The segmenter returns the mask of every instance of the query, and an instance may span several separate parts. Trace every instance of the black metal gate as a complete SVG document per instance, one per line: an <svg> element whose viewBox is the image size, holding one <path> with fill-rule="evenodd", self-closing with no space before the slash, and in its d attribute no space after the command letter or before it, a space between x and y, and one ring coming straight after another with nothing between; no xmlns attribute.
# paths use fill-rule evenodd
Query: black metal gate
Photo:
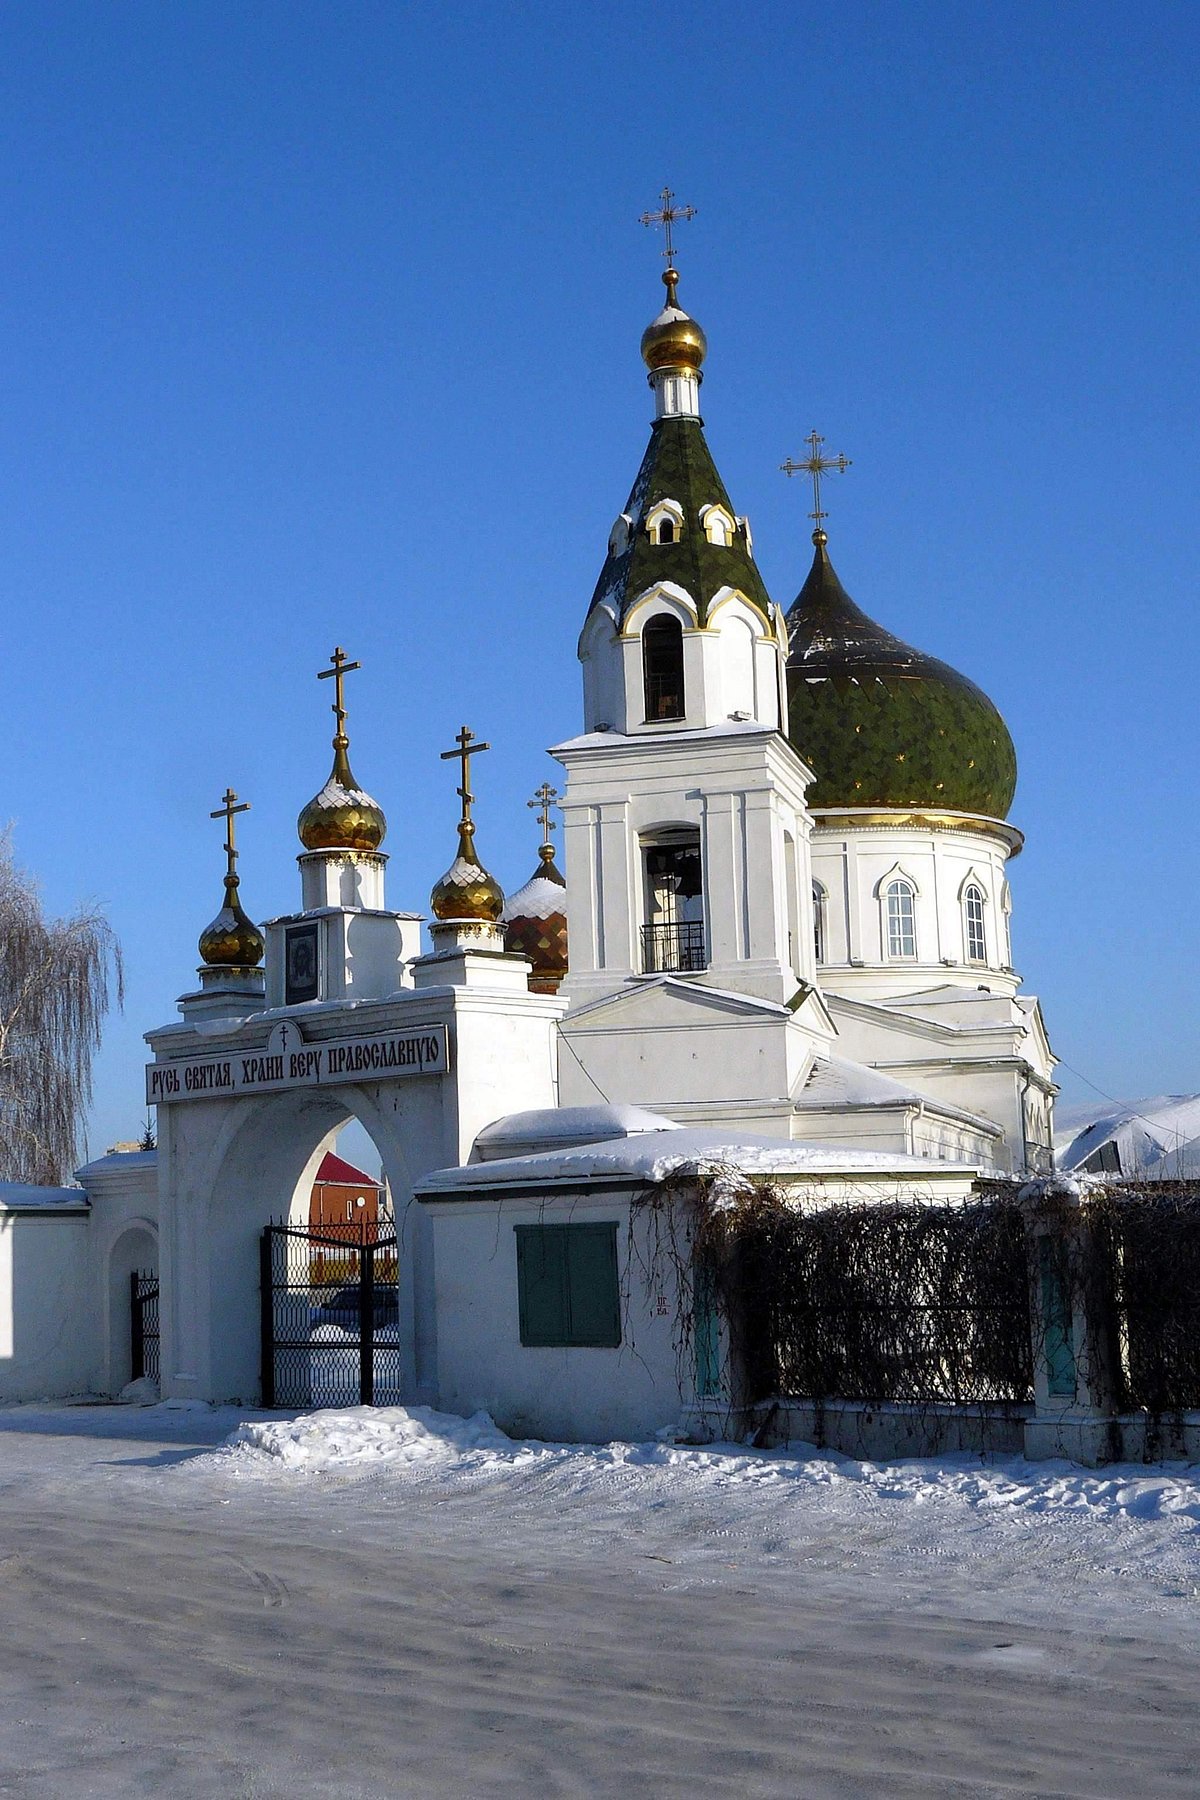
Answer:
<svg viewBox="0 0 1200 1800"><path fill-rule="evenodd" d="M157 1381L160 1374L159 1335L159 1277L153 1271L133 1271L130 1278L131 1318L131 1379L150 1378Z"/></svg>
<svg viewBox="0 0 1200 1800"><path fill-rule="evenodd" d="M401 1377L397 1238L392 1220L381 1215L377 1221L304 1227L276 1224L265 1227L261 1242L262 1404L267 1407L395 1404L399 1402Z"/></svg>

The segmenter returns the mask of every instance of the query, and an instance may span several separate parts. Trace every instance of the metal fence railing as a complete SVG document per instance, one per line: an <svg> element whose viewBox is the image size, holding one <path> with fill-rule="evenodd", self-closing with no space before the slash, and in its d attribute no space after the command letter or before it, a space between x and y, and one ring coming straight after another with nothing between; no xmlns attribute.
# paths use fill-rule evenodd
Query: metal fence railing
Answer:
<svg viewBox="0 0 1200 1800"><path fill-rule="evenodd" d="M707 965L703 923L698 921L663 924L647 924L642 927L643 972L648 973L685 972L703 970Z"/></svg>

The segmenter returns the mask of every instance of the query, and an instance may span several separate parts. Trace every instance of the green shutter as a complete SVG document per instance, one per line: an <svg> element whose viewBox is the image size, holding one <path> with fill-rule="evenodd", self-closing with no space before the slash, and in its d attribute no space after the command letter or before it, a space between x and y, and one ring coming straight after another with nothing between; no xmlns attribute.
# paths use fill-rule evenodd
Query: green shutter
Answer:
<svg viewBox="0 0 1200 1800"><path fill-rule="evenodd" d="M1042 1349L1047 1369L1048 1392L1051 1397L1074 1398L1076 1394L1076 1369L1073 1345L1072 1314L1060 1247L1046 1235L1038 1239L1040 1270L1041 1296Z"/></svg>
<svg viewBox="0 0 1200 1800"><path fill-rule="evenodd" d="M564 1226L569 1253L567 1258L570 1344L598 1347L618 1347L621 1341L621 1333L616 1239L617 1227L615 1223Z"/></svg>
<svg viewBox="0 0 1200 1800"><path fill-rule="evenodd" d="M565 1248L561 1235L561 1227L534 1225L516 1227L521 1344L528 1346L553 1346L566 1343L568 1322Z"/></svg>
<svg viewBox="0 0 1200 1800"><path fill-rule="evenodd" d="M526 1347L619 1347L621 1340L620 1305L616 1241L617 1223L515 1226L517 1256L520 1341Z"/></svg>

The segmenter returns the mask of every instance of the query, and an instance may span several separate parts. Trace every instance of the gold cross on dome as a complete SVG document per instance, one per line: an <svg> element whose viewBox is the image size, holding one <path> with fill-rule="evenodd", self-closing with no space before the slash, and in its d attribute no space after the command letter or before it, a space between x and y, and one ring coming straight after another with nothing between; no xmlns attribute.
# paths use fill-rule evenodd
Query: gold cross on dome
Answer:
<svg viewBox="0 0 1200 1800"><path fill-rule="evenodd" d="M808 474L813 482L814 509L809 516L813 519L816 532L822 532L822 520L828 516L820 507L820 485L822 475L828 472L844 472L852 462L842 454L827 458L820 453L825 440L813 430L805 440L810 452L809 457L801 461L793 461L790 457L779 467L789 477L796 474Z"/></svg>
<svg viewBox="0 0 1200 1800"><path fill-rule="evenodd" d="M471 807L475 798L470 789L470 760L472 756L487 751L491 748L489 743L477 741L469 727L463 724L456 740L457 748L440 753L441 760L459 759L462 771L461 784L456 790L462 801L462 824L471 823Z"/></svg>
<svg viewBox="0 0 1200 1800"><path fill-rule="evenodd" d="M550 809L558 798L558 791L545 781L532 798L526 803L530 809L538 809L539 821L542 827L544 846L549 846L551 833L557 828L557 823L550 818Z"/></svg>
<svg viewBox="0 0 1200 1800"><path fill-rule="evenodd" d="M689 206L676 207L673 203L676 196L669 187L664 187L659 197L661 204L657 210L641 214L639 222L648 227L660 226L664 229L665 245L662 253L670 269L674 263L674 250L672 226L676 220L689 220L696 216L696 208Z"/></svg>
<svg viewBox="0 0 1200 1800"><path fill-rule="evenodd" d="M238 798L232 788L227 788L220 808L210 813L211 819L224 818L226 822L226 839L225 844L229 874L233 873L238 853L235 844L235 835L234 820L235 815L250 810L250 803L235 804Z"/></svg>
<svg viewBox="0 0 1200 1800"><path fill-rule="evenodd" d="M335 684L335 699L333 706L337 723L337 736L344 736L344 725L347 714L344 704L344 677L347 673L362 668L358 661L348 661L346 652L338 645L330 657L331 666L318 672L318 679L334 678Z"/></svg>

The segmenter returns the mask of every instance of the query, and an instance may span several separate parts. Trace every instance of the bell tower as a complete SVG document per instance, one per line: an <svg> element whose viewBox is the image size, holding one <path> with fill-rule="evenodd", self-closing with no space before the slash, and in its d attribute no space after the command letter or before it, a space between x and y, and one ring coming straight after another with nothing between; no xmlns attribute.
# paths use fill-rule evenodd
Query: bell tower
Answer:
<svg viewBox="0 0 1200 1800"><path fill-rule="evenodd" d="M667 236L666 305L643 333L641 350L656 403L650 441L624 509L617 519L578 645L584 678L584 734L554 750L568 772L563 803L571 940L566 992L574 1007L647 977L670 976L788 1006L815 981L806 785L813 777L787 740L786 624L755 566L749 521L736 513L707 446L697 403L708 344L702 327L680 305L670 232L674 220L692 215L665 189L662 207L644 222L663 225Z"/></svg>

